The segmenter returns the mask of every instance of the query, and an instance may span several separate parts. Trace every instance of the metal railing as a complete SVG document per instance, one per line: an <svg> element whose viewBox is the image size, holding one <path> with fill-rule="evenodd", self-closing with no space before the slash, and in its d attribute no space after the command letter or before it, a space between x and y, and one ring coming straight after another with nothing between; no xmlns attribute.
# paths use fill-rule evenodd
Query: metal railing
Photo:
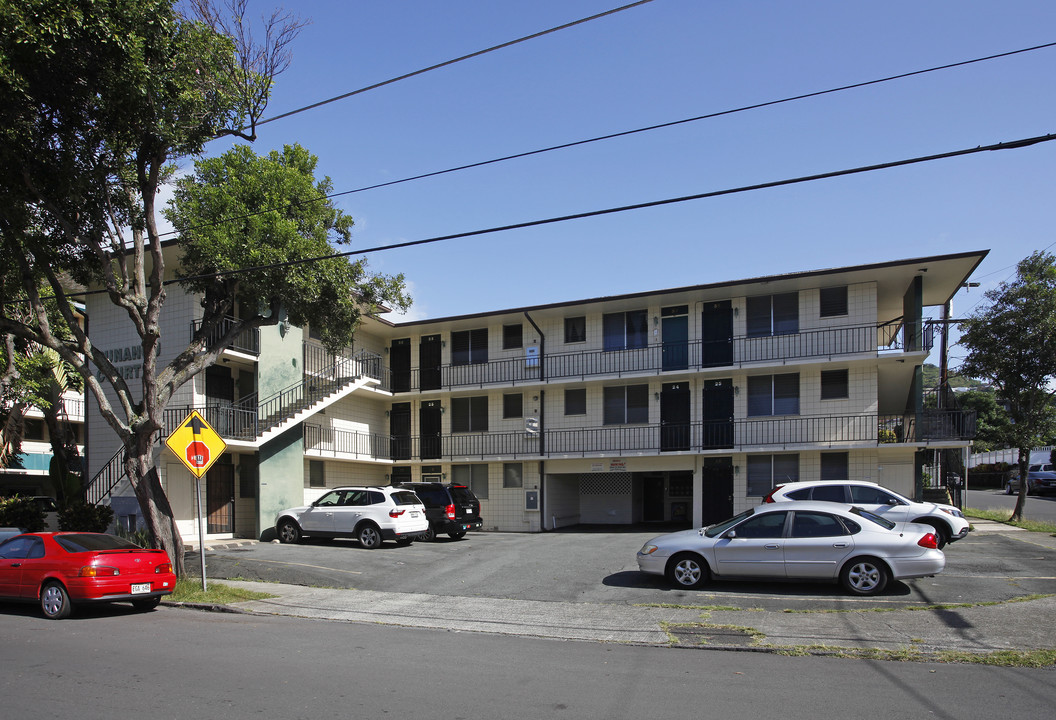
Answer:
<svg viewBox="0 0 1056 720"><path fill-rule="evenodd" d="M98 504L109 495L121 480L127 477L124 466L124 448L120 448L110 460L101 469L84 488L83 493L85 503L91 505Z"/></svg>
<svg viewBox="0 0 1056 720"><path fill-rule="evenodd" d="M306 424L303 426L305 451L331 457L353 456L374 459L386 459L390 458L391 437L386 434L344 430L323 426Z"/></svg>
<svg viewBox="0 0 1056 720"><path fill-rule="evenodd" d="M398 393L493 385L534 383L543 380L584 378L603 375L618 376L668 372L693 368L737 366L752 363L899 351L930 350L934 342L934 327L929 325L924 326L919 339L901 323L879 324L803 331L795 334L754 337L742 336L719 342L697 341L652 344L645 347L617 350L602 350L549 354L543 357L523 357L490 361L485 363L458 365L447 364L432 368L414 368L401 372L390 370L386 387Z"/></svg>
<svg viewBox="0 0 1056 720"><path fill-rule="evenodd" d="M762 447L789 447L820 446L853 443L888 444L970 439L975 434L975 412L952 411L926 411L919 418L911 414L892 415L801 416L777 418L752 418L727 421L668 424L622 425L552 430L537 434L519 432L449 434L429 436L391 436L389 444L389 460L479 458L502 456L583 456L595 454L654 454Z"/></svg>
<svg viewBox="0 0 1056 720"><path fill-rule="evenodd" d="M248 328L239 332L233 340L228 349L253 355L260 355L260 337L259 328ZM218 324L207 336L207 341L210 345L220 340L232 327L242 321L233 317L225 317ZM191 338L198 332L202 324L201 319L191 322Z"/></svg>

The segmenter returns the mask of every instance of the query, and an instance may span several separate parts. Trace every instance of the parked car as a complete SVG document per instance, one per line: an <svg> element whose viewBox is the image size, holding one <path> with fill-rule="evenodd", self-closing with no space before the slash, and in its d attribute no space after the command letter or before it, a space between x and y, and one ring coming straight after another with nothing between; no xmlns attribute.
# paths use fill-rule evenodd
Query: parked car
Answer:
<svg viewBox="0 0 1056 720"><path fill-rule="evenodd" d="M424 504L413 491L389 486L336 487L310 505L287 509L278 514L275 525L278 538L282 543L297 543L305 536L330 538L347 537L356 538L364 549L376 549L385 540L394 540L399 544L408 544L429 527Z"/></svg>
<svg viewBox="0 0 1056 720"><path fill-rule="evenodd" d="M865 481L802 481L779 485L764 498L764 504L785 501L818 500L852 504L882 516L896 523L912 522L930 525L937 537L940 550L948 543L964 538L970 530L970 524L959 509L950 505L913 501L876 483Z"/></svg>
<svg viewBox="0 0 1056 720"><path fill-rule="evenodd" d="M447 533L452 539L462 539L469 530L480 530L484 524L480 515L480 502L469 488L463 485L434 482L399 483L398 487L412 490L424 503L429 524L428 529L420 535L420 540L433 541L438 535Z"/></svg>
<svg viewBox="0 0 1056 720"><path fill-rule="evenodd" d="M901 526L862 508L828 502L773 503L754 507L728 520L708 527L666 534L648 541L636 555L641 572L665 576L674 586L687 589L700 588L711 579L792 579L837 582L854 595L873 595L883 591L890 580L931 576L944 570L945 559L931 526L909 523Z"/></svg>
<svg viewBox="0 0 1056 720"><path fill-rule="evenodd" d="M1028 495L1036 495L1052 493L1056 493L1056 472L1050 463L1032 464L1028 466L1027 483L1027 489ZM1005 485L1005 494L1009 495L1018 493L1020 488L1020 480L1018 470L1013 470L1006 480Z"/></svg>
<svg viewBox="0 0 1056 720"><path fill-rule="evenodd" d="M0 543L0 599L7 601L38 602L44 615L52 620L68 617L77 604L128 601L139 611L154 609L163 597L175 589L176 578L167 554L161 550L146 549L113 535L97 533L59 532L19 534Z"/></svg>

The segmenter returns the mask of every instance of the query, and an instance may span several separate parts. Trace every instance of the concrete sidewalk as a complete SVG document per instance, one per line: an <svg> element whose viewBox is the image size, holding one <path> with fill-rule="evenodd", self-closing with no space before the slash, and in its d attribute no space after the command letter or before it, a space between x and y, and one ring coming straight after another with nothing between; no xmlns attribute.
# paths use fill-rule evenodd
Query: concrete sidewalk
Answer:
<svg viewBox="0 0 1056 720"><path fill-rule="evenodd" d="M270 593L272 598L233 604L240 611L350 622L363 622L461 632L477 632L584 641L769 650L796 648L823 652L847 649L913 650L924 654L940 651L981 652L1056 649L1056 597L1048 596L1016 602L941 607L785 612L708 605L713 596L701 591L698 605L662 606L564 602L333 589L283 584L222 580L225 584ZM1043 533L1030 533L993 522L973 521L974 532L1015 534L1018 540L1056 549L1056 539Z"/></svg>

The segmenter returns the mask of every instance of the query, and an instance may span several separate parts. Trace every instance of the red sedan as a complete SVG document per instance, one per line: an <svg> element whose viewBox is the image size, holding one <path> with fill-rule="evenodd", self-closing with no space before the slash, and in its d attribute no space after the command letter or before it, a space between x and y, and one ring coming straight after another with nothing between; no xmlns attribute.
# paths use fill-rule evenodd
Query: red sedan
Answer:
<svg viewBox="0 0 1056 720"><path fill-rule="evenodd" d="M113 535L94 533L62 532L43 532L18 535L0 543L0 601L39 602L44 615L53 620L69 616L75 604L105 602L128 601L138 610L144 611L156 608L162 597L173 592L177 581L167 554L161 550L145 549Z"/></svg>

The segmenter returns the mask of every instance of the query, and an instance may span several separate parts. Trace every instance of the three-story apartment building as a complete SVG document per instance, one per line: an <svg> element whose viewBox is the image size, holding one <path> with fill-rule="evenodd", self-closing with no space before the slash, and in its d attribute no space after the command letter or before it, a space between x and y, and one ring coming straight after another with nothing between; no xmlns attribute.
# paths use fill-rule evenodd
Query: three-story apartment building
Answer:
<svg viewBox="0 0 1056 720"><path fill-rule="evenodd" d="M168 407L174 425L194 407L228 440L229 452L207 474L203 501L209 535L268 537L277 511L314 499L331 486L434 479L465 483L480 499L486 528L504 531L538 531L578 524L681 523L699 525L721 520L758 502L778 482L820 479L871 479L910 496L919 495L927 451L968 447L975 418L956 409L932 407L922 388L921 367L933 347L934 328L924 321L924 308L947 303L987 253L974 252L748 279L403 323L366 319L349 351L337 357L324 351L307 329L280 323L245 338L180 393ZM111 461L117 441L95 443L104 428L90 434L89 463L100 474L91 491L126 517L136 514L135 502ZM184 535L195 536L193 478L167 450L159 450L158 464ZM195 321L195 299L170 293L165 332L187 339ZM88 308L96 345L120 347L130 339L94 335L112 312L101 303Z"/></svg>

